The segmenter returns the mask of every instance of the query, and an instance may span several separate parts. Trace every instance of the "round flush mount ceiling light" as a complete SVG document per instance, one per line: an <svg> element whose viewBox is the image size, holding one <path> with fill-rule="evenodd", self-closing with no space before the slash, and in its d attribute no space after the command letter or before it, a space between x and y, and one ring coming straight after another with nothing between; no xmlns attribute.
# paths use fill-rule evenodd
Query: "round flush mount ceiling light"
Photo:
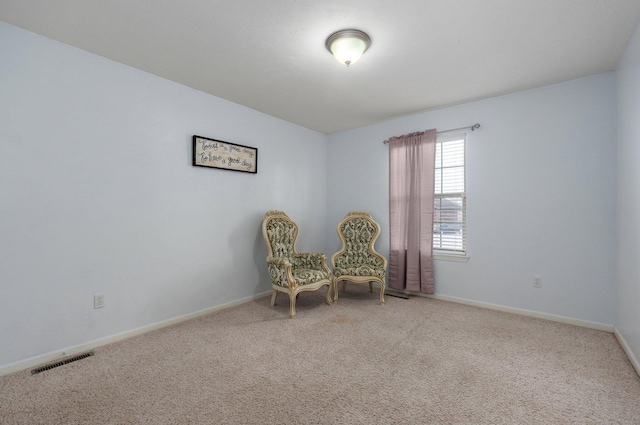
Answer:
<svg viewBox="0 0 640 425"><path fill-rule="evenodd" d="M344 29L336 32L330 35L326 41L326 47L334 56L339 62L344 64L348 67L353 63L357 62L370 45L371 41L368 35L360 30L350 29Z"/></svg>

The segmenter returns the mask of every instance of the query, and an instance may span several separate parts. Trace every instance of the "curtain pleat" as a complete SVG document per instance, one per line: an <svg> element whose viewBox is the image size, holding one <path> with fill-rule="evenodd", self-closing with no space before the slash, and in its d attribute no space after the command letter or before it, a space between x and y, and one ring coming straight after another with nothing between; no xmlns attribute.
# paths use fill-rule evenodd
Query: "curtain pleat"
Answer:
<svg viewBox="0 0 640 425"><path fill-rule="evenodd" d="M389 276L389 286L394 289L430 294L434 294L433 247L434 188L435 149L437 133L435 129L394 137L389 140L389 174L390 178L389 195L390 229Z"/></svg>

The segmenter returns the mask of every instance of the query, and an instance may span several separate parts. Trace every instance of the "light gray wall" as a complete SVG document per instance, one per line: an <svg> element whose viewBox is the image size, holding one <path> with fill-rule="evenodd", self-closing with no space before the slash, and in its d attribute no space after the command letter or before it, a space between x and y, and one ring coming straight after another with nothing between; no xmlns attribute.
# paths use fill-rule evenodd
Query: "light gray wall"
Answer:
<svg viewBox="0 0 640 425"><path fill-rule="evenodd" d="M617 69L618 118L617 211L618 232L617 245L618 264L617 307L616 327L634 354L636 359L640 359L640 26L638 26L627 47Z"/></svg>
<svg viewBox="0 0 640 425"><path fill-rule="evenodd" d="M558 315L612 325L615 319L615 179L616 126L615 73L606 73L582 79L406 117L329 136L328 160L329 200L328 223L338 223L349 210L368 210L382 226L382 234L376 246L381 253L388 255L388 147L381 142L388 137L431 128L445 130L479 122L484 127L468 134L467 166L468 186L468 263L435 261L436 294ZM335 252L340 246L336 232L332 228L326 251ZM533 275L543 276L543 288L537 289L532 287Z"/></svg>
<svg viewBox="0 0 640 425"><path fill-rule="evenodd" d="M324 247L327 191L326 136L91 54L0 22L0 238L0 366L102 338L271 290L264 264L266 253L260 227L265 210L284 209L302 226L299 249L320 251ZM259 148L258 175L191 166L191 137L195 134ZM105 294L106 309L93 310L93 293Z"/></svg>

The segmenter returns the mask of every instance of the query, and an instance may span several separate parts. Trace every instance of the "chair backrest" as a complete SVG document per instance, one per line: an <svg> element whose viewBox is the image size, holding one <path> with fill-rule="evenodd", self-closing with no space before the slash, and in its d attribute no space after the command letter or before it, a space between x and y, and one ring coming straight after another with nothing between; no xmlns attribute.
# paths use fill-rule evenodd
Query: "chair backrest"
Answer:
<svg viewBox="0 0 640 425"><path fill-rule="evenodd" d="M356 264L366 264L377 268L386 269L387 261L385 257L375 251L374 245L381 231L379 224L373 220L370 214L360 211L353 211L348 213L342 221L338 224L337 229L338 234L343 244L343 248L332 257L333 266L343 267Z"/></svg>
<svg viewBox="0 0 640 425"><path fill-rule="evenodd" d="M264 218L262 226L263 235L268 249L268 256L273 257L283 257L291 259L296 253L295 246L299 232L298 227L283 211L271 210L266 212Z"/></svg>

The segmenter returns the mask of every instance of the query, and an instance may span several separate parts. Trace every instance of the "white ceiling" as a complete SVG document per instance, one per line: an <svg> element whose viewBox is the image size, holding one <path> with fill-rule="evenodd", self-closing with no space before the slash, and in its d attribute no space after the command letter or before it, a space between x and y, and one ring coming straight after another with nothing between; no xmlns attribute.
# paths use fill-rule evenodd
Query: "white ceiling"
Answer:
<svg viewBox="0 0 640 425"><path fill-rule="evenodd" d="M300 125L327 134L427 110L614 70L627 42L640 18L640 0L202 0L0 0L0 20ZM325 39L336 30L354 28L368 32L373 43L358 63L349 68L336 62L325 47Z"/></svg>

